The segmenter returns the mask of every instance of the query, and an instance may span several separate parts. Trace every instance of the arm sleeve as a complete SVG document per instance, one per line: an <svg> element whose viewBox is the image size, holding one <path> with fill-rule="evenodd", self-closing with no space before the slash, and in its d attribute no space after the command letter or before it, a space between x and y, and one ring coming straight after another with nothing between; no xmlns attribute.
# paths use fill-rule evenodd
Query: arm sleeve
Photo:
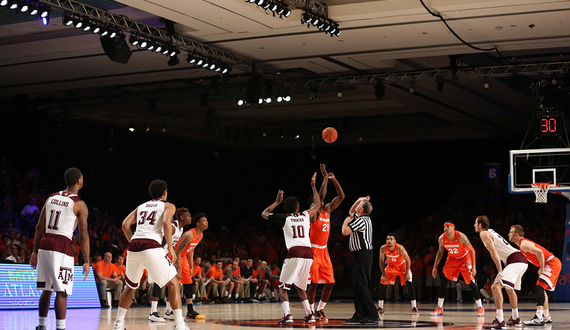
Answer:
<svg viewBox="0 0 570 330"><path fill-rule="evenodd" d="M282 227L285 223L286 219L286 214L278 213L272 213L268 216L268 220L275 223L280 224Z"/></svg>

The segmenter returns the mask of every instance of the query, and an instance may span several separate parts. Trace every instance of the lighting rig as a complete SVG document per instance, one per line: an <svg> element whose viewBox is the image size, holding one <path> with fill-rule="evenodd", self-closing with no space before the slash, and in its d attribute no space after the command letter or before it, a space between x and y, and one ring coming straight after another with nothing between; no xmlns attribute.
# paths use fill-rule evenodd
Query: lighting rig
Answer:
<svg viewBox="0 0 570 330"><path fill-rule="evenodd" d="M259 7L263 8L265 11L270 10L273 14L275 16L283 17L288 18L291 14L291 10L289 10L288 5L282 0L245 0L245 2L254 4Z"/></svg>
<svg viewBox="0 0 570 330"><path fill-rule="evenodd" d="M166 56L173 57L180 53L178 49L172 45L168 45L162 41L134 34L130 34L129 42L131 45L143 50L153 51L157 53L161 53L161 54Z"/></svg>
<svg viewBox="0 0 570 330"><path fill-rule="evenodd" d="M37 16L37 19L42 21L43 25L47 25L49 22L51 10L51 7L45 5L34 1L22 0L0 0L0 7L5 7L5 8L13 10L18 13L26 14L30 16Z"/></svg>
<svg viewBox="0 0 570 330"><path fill-rule="evenodd" d="M106 24L90 19L89 17L76 14L66 11L62 17L62 21L65 26L73 26L77 29L81 29L85 32L91 32L95 34L98 34L104 37L107 36L111 38L116 38L123 34L122 32Z"/></svg>
<svg viewBox="0 0 570 330"><path fill-rule="evenodd" d="M327 17L324 17L320 15L314 14L310 12L304 12L301 17L301 23L304 24L306 23L309 28L312 25L316 27L320 30L326 33L329 33L331 37L334 35L339 36L342 32L337 23Z"/></svg>
<svg viewBox="0 0 570 330"><path fill-rule="evenodd" d="M213 71L218 72L225 74L231 71L231 67L228 65L216 59L201 55L189 52L187 57L187 61L189 64L193 64L198 67L206 68Z"/></svg>

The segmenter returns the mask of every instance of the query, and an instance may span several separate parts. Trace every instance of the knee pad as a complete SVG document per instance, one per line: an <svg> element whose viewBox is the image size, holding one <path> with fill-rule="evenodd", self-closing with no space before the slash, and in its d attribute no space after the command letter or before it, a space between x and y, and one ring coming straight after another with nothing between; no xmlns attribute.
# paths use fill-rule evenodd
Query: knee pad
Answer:
<svg viewBox="0 0 570 330"><path fill-rule="evenodd" d="M537 304L537 306L544 306L545 300L545 292L544 288L538 285L536 286L535 287L535 292Z"/></svg>

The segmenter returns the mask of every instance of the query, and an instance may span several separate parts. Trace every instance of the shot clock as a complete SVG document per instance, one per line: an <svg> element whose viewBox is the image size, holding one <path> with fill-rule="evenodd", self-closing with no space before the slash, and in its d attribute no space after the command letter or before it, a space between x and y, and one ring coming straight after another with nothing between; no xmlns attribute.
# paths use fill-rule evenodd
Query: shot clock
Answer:
<svg viewBox="0 0 570 330"><path fill-rule="evenodd" d="M557 136L562 134L563 128L563 117L561 111L557 109L551 108L544 108L535 110L534 127L535 125L535 136Z"/></svg>

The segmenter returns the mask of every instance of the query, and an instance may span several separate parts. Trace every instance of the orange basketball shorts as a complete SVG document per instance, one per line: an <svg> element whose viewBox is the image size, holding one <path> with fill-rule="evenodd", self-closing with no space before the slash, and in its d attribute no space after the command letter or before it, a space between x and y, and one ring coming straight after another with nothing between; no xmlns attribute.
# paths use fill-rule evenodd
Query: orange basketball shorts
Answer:
<svg viewBox="0 0 570 330"><path fill-rule="evenodd" d="M405 283L406 263L405 262L401 265L397 266L390 266L386 267L385 272L386 276L386 280L385 282L381 281L380 283L384 285L394 285L396 280L396 276L400 278L400 284L404 287ZM411 280L411 270L409 271L410 275L410 282Z"/></svg>
<svg viewBox="0 0 570 330"><path fill-rule="evenodd" d="M472 266L469 253L463 257L458 259L453 257L448 257L445 265L443 268L443 272L447 279L454 281L457 281L459 274L462 274L464 280L468 285L473 279L471 272Z"/></svg>
<svg viewBox="0 0 570 330"><path fill-rule="evenodd" d="M312 248L313 254L313 262L310 271L310 279L311 283L326 284L331 283L335 283L334 273L332 263L327 248L322 249L318 248Z"/></svg>
<svg viewBox="0 0 570 330"><path fill-rule="evenodd" d="M557 257L553 257L550 261L546 262L543 273L540 276L538 282L537 280L537 285L542 287L546 290L550 291L554 291L559 275L561 271L561 261Z"/></svg>
<svg viewBox="0 0 570 330"><path fill-rule="evenodd" d="M186 255L182 255L181 258L181 272L182 274L179 282L182 284L191 284L193 283L190 266L188 262L188 257L187 259Z"/></svg>

